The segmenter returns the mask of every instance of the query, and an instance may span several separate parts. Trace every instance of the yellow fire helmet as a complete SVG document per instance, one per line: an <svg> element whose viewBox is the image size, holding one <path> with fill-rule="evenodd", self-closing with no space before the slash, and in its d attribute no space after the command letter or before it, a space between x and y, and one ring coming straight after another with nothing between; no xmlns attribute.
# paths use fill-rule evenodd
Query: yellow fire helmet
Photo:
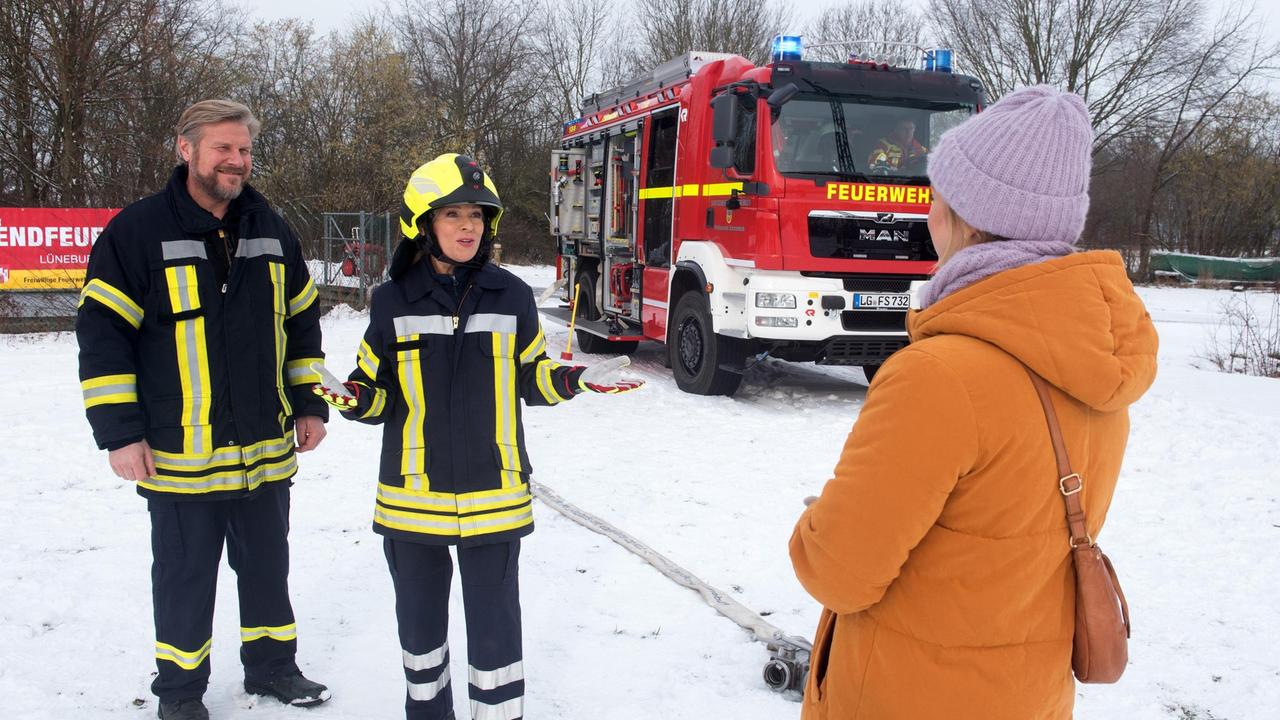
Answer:
<svg viewBox="0 0 1280 720"><path fill-rule="evenodd" d="M417 250L422 249L444 262L459 264L444 256L431 234L427 214L445 206L464 204L474 204L483 207L487 223L476 257L466 265L482 266L489 259L503 209L496 187L488 176L471 157L455 153L445 153L422 165L413 172L405 188L400 223L403 239L397 248L392 262L391 275L393 279L399 277L417 257Z"/></svg>

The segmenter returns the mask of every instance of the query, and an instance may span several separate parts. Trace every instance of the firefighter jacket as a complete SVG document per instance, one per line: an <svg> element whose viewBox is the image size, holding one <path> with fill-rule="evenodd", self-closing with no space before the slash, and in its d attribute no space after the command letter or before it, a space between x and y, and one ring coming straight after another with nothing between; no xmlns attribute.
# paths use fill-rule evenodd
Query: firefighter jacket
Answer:
<svg viewBox="0 0 1280 720"><path fill-rule="evenodd" d="M327 406L309 390L318 379L308 365L322 359L318 295L304 263L298 240L258 192L246 185L226 217L239 219L231 228L196 204L186 190L187 167L179 166L164 191L130 205L113 218L93 246L75 327L80 348L79 371L86 412L99 448L114 449L145 438L153 451L157 475L137 482L141 495L174 499L218 499L249 494L267 482L286 481L296 473L292 418L305 415L327 418ZM209 254L225 252L230 260L229 274L221 285Z"/></svg>
<svg viewBox="0 0 1280 720"><path fill-rule="evenodd" d="M530 287L507 271L488 263L463 280L460 301L435 278L426 259L415 263L401 278L381 285L372 295L369 326L362 340L350 381L360 387L358 408L343 413L347 418L384 426L373 528L379 534L420 543L473 545L506 541L533 532L529 479L531 467L525 443L519 399L530 405L556 405L580 392L578 381L584 368L562 366L546 357L546 343Z"/></svg>
<svg viewBox="0 0 1280 720"><path fill-rule="evenodd" d="M894 169L899 169L905 161L910 161L921 158L927 154L927 149L913 138L906 148L886 137L880 139L870 154L868 162L869 166L886 165Z"/></svg>

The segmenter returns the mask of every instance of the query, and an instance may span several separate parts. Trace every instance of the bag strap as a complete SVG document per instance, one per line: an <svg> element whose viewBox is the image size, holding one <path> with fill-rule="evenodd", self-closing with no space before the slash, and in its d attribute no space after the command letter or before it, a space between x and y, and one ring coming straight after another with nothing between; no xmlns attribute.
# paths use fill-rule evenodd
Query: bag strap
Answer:
<svg viewBox="0 0 1280 720"><path fill-rule="evenodd" d="M1063 495L1070 535L1069 543L1072 549L1094 545L1088 534L1084 510L1082 505L1083 481L1080 475L1072 470L1056 413L1052 403L1047 383L1036 373L1028 367L1024 366L1035 388L1043 409L1049 430L1057 463L1060 491Z"/></svg>

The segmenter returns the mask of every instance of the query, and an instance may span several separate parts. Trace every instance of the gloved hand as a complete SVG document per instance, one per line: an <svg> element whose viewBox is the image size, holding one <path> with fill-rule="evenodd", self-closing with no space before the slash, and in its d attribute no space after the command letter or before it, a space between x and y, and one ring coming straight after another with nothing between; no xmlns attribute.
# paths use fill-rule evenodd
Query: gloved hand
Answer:
<svg viewBox="0 0 1280 720"><path fill-rule="evenodd" d="M329 405L341 411L352 410L358 406L359 398L359 386L353 383L341 381L330 373L324 365L317 362L310 365L311 370L320 376L321 382L312 386L312 391L319 396Z"/></svg>
<svg viewBox="0 0 1280 720"><path fill-rule="evenodd" d="M629 379L624 379L620 369L630 365L630 358L626 356L618 356L586 368L579 378L579 386L584 390L597 393L614 394L632 391L644 385L643 380Z"/></svg>

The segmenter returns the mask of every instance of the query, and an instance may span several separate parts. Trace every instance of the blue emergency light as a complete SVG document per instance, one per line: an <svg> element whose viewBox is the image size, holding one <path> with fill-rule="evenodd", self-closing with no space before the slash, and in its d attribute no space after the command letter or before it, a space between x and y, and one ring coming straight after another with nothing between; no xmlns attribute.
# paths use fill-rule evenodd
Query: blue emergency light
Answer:
<svg viewBox="0 0 1280 720"><path fill-rule="evenodd" d="M924 70L948 73L952 72L952 49L936 48L935 49L924 52Z"/></svg>
<svg viewBox="0 0 1280 720"><path fill-rule="evenodd" d="M779 35L774 37L772 44L771 62L801 61L803 53L803 44L801 36L793 36Z"/></svg>

